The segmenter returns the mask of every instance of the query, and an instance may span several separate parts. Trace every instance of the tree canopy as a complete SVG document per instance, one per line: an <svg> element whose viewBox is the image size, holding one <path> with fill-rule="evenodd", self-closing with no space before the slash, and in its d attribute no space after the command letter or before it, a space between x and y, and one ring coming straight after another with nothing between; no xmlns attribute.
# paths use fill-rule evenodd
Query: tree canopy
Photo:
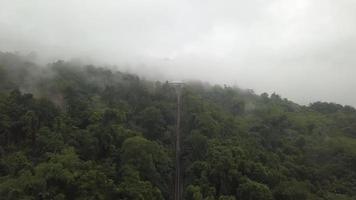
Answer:
<svg viewBox="0 0 356 200"><path fill-rule="evenodd" d="M58 61L45 67L39 66L16 54L0 52L0 199L125 199L129 200L173 199L175 155L174 148L175 131L176 93L167 82L147 81L135 75L95 66L85 66L70 62ZM252 91L228 86L210 85L197 82L187 82L182 91L182 118L181 123L182 145L181 164L183 180L183 198L189 200L351 200L356 199L356 108L326 102L316 102L307 106L299 105L276 94L256 94Z"/></svg>

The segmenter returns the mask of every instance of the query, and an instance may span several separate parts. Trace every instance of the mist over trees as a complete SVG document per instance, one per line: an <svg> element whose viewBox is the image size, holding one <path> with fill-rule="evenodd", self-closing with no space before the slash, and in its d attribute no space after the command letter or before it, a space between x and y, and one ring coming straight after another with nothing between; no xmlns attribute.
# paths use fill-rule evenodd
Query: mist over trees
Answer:
<svg viewBox="0 0 356 200"><path fill-rule="evenodd" d="M0 53L0 199L128 199L133 200L156 199L173 199L174 169L174 136L176 104L175 90L168 83L142 79L138 76L96 66L82 66L71 62L59 61L43 66L38 66L25 57L10 53ZM355 108L334 103L318 102L302 106L274 94L256 94L252 91L228 86L210 85L191 81L185 85L182 95L182 162L184 187L183 196L186 200L350 200L356 199L356 112Z"/></svg>

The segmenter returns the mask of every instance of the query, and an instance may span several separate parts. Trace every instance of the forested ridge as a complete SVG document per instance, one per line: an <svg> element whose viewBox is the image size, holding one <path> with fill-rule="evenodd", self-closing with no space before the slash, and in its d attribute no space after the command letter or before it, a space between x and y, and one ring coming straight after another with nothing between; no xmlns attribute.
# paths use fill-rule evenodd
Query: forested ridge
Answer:
<svg viewBox="0 0 356 200"><path fill-rule="evenodd" d="M174 187L174 149L176 110L176 94L173 87L167 82L145 80L135 75L90 65L81 65L74 62L59 61L40 67L27 58L13 53L0 53L0 199L49 199L61 200L66 199L116 199L139 200L172 199ZM318 102L305 106L296 104L275 94L256 94L252 91L228 86L210 85L197 82L187 82L182 90L182 111L181 128L183 153L181 158L184 184L183 199L192 200L350 200L356 200L356 110L350 106L344 106L334 103Z"/></svg>

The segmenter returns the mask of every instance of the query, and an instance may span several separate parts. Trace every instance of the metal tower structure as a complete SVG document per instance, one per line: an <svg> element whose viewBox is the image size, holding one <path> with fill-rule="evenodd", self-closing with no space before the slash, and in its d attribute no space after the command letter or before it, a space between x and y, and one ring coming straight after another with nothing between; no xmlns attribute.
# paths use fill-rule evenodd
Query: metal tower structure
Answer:
<svg viewBox="0 0 356 200"><path fill-rule="evenodd" d="M170 82L170 83L175 89L177 97L177 105L176 122L176 126L175 151L175 177L174 198L174 200L181 200L182 192L182 186L183 186L181 174L181 164L180 160L181 154L181 137L180 133L181 113L181 103L182 89L185 83L181 82Z"/></svg>

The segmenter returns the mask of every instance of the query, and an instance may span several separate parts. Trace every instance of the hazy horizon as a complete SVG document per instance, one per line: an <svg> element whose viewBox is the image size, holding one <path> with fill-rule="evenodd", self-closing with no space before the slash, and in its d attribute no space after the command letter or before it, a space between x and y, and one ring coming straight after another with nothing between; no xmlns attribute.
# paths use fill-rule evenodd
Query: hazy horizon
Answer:
<svg viewBox="0 0 356 200"><path fill-rule="evenodd" d="M39 62L49 62L59 59L69 60L75 58L91 63L102 65L117 65L122 70L126 70L152 79L197 80L214 84L227 84L252 89L258 93L266 92L271 93L276 92L284 97L301 104L306 104L316 101L327 101L356 106L356 95L353 91L356 85L356 81L353 77L356 73L356 59L354 55L356 51L356 2L349 0L334 1L330 0L280 0L264 1L260 0L244 1L206 1L198 0L166 1L160 0L152 1L124 0L90 1L70 0L54 1L36 0L32 1L10 0L1 0L0 5L0 51L36 52Z"/></svg>

